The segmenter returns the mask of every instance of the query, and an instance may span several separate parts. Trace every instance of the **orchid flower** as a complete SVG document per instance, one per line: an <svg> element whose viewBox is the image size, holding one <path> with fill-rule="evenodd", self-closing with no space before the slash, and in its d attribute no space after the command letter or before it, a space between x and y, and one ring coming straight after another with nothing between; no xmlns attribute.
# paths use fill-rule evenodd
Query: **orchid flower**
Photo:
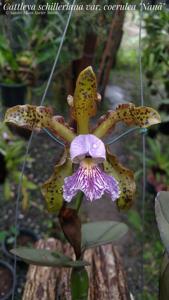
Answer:
<svg viewBox="0 0 169 300"><path fill-rule="evenodd" d="M68 95L68 102L70 106L71 114L77 125L77 132L66 123L62 117L53 115L51 108L40 106L27 105L12 107L6 112L5 121L19 126L28 128L31 130L37 130L47 128L55 137L60 138L65 142L65 150L62 158L56 166L52 175L42 186L42 192L46 200L48 211L59 211L63 205L63 201L70 202L80 191L84 193L86 199L91 201L99 199L105 194L117 203L118 208L128 208L132 205L135 191L136 190L133 172L120 164L115 156L111 154L107 146L103 143L102 138L114 128L117 122L123 121L128 125L134 125L145 128L155 124L160 123L160 115L152 108L143 106L137 107L132 103L119 105L115 110L110 111L100 119L95 128L90 128L90 118L96 114L96 110L97 102L100 101L100 97L97 93L96 77L91 67L88 67L79 74L76 85L74 97Z"/></svg>
<svg viewBox="0 0 169 300"><path fill-rule="evenodd" d="M85 135L78 135L72 142L70 148L70 155L71 161L75 164L79 164L78 170L71 176L65 178L64 182L63 193L63 197L65 201L70 202L75 195L81 190L85 195L87 200L93 200L100 199L104 193L110 196L113 201L119 198L120 192L118 181L114 177L107 174L98 166L106 160L106 152L104 144L100 139L90 133Z"/></svg>

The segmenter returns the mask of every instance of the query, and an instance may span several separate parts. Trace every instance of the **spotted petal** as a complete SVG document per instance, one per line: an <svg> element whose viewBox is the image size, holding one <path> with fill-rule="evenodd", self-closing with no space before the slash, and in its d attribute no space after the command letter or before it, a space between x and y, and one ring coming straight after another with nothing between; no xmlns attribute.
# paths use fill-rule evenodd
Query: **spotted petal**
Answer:
<svg viewBox="0 0 169 300"><path fill-rule="evenodd" d="M5 115L5 122L12 123L18 126L22 127L27 128L30 130L39 130L43 128L47 128L54 132L66 141L71 142L75 136L73 132L66 126L60 122L58 120L56 116L53 116L52 109L44 106L22 105L18 105L8 109Z"/></svg>
<svg viewBox="0 0 169 300"><path fill-rule="evenodd" d="M75 94L74 92L73 102L72 117L77 121L78 133L79 134L85 134L89 132L89 118L94 115L96 114L96 105L97 95L96 82L96 78L94 73L92 69L92 67L88 67L82 71L79 76L76 83Z"/></svg>
<svg viewBox="0 0 169 300"><path fill-rule="evenodd" d="M86 199L91 201L99 199L105 194L107 194L114 202L119 196L120 192L118 183L114 177L112 176L107 175L106 173L102 171L100 167L93 163L91 159L85 159L80 165L80 166L76 172L71 176L65 178L63 190L63 196L65 200L65 201L70 202L75 195L80 191L81 191L85 194L86 198Z"/></svg>
<svg viewBox="0 0 169 300"><path fill-rule="evenodd" d="M54 172L50 178L44 183L41 189L41 190L46 202L48 211L51 212L57 212L61 209L63 202L63 189L64 179L65 177L70 175L72 171L72 164L70 160L66 157L66 153L65 151L60 161L55 167Z"/></svg>
<svg viewBox="0 0 169 300"><path fill-rule="evenodd" d="M107 149L107 161L104 162L104 169L107 173L112 175L119 183L119 187L121 192L119 197L116 202L118 208L121 209L127 209L131 207L133 203L134 199L134 195L135 193L136 187L134 179L134 175L132 171L129 169L123 166L118 161L116 157L110 153L109 149Z"/></svg>
<svg viewBox="0 0 169 300"><path fill-rule="evenodd" d="M123 104L118 107L115 111L109 111L108 114L102 117L96 128L93 132L93 134L100 138L102 137L110 131L116 124L118 122L122 121L129 125L135 125L144 128L146 128L152 125L160 123L160 116L157 111L149 107L142 106L138 107L130 103L128 104Z"/></svg>

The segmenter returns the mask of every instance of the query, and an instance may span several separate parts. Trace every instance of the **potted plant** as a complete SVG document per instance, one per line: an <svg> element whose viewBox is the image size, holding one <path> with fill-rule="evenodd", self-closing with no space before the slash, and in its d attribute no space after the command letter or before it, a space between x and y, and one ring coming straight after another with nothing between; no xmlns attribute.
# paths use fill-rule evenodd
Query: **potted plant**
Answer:
<svg viewBox="0 0 169 300"><path fill-rule="evenodd" d="M0 37L0 72L1 76L0 81L2 100L3 105L6 107L10 107L16 105L25 103L25 98L27 90L27 86L31 84L34 80L35 74L34 69L35 71L35 61L33 55L30 51L20 51L16 54L12 49L8 41L2 34Z"/></svg>
<svg viewBox="0 0 169 300"><path fill-rule="evenodd" d="M10 264L2 260L0 260L0 279L1 277L0 284L0 299L2 300L6 300L10 299L10 298L12 294L13 288L15 284L15 276L13 268Z"/></svg>
<svg viewBox="0 0 169 300"><path fill-rule="evenodd" d="M16 282L15 281L15 275L13 267L8 263L5 261L1 259L0 262L0 279L1 277L0 284L0 300L6 300L10 299L14 287ZM0 232L0 241L2 244L8 232L6 230Z"/></svg>
<svg viewBox="0 0 169 300"><path fill-rule="evenodd" d="M21 228L17 230L17 235L14 228L14 231L13 228L7 233L2 241L2 248L3 252L8 258L13 259L14 259L14 256L11 252L10 254L10 250L14 248L15 238L15 234L17 238L17 245L21 247L33 247L33 244L39 239L37 234L35 234L35 232L30 229L25 228ZM18 260L20 260L19 258Z"/></svg>

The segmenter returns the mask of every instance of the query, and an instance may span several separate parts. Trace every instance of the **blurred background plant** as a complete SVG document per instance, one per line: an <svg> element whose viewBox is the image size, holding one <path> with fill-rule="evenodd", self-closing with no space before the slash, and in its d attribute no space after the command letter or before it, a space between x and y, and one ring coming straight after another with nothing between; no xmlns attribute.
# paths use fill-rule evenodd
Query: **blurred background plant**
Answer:
<svg viewBox="0 0 169 300"><path fill-rule="evenodd" d="M25 142L19 138L16 138L4 124L0 124L0 183L3 184L3 189L5 201L14 198L16 186L18 185L21 175L21 170L19 170L24 160ZM22 193L22 206L23 210L27 209L29 205L29 191L37 188L35 184L25 175L23 176ZM28 163L32 163L33 161L29 155Z"/></svg>
<svg viewBox="0 0 169 300"><path fill-rule="evenodd" d="M8 40L6 39L4 35L0 35L0 65L1 83L9 84L20 83L30 84L32 80L31 76L33 76L35 65L33 65L34 61L31 52L27 51L21 51L15 54L13 50L12 50Z"/></svg>
<svg viewBox="0 0 169 300"><path fill-rule="evenodd" d="M152 137L147 137L147 146L148 146L146 158L147 174L147 188L149 192L155 195L156 195L156 193L163 190L164 191L169 189L169 152L166 141L158 135L156 139L150 138ZM133 152L138 158L140 162L142 158L142 154L141 151L133 149ZM139 172L138 170L137 173L140 177L141 172L141 168Z"/></svg>
<svg viewBox="0 0 169 300"><path fill-rule="evenodd" d="M52 86L50 104L52 100L59 106L60 102L66 104L65 100L68 94L73 94L75 86L75 81L79 72L87 66L93 64L98 75L98 83L100 91L103 95L107 84L112 65L115 64L117 51L120 45L125 11L113 12L113 16L105 11L93 10L88 13L84 10L73 13L72 17L61 53L57 68L54 75L55 80ZM58 48L60 43L67 18L67 12L63 10L52 14L44 12L38 17L34 14L11 16L7 22L1 22L3 33L1 39L0 58L1 74L8 75L8 81L17 80L21 80L34 87L35 97L29 96L29 101L36 101L37 96L41 96L44 89L44 82L48 77ZM110 3L108 0L104 0L102 5ZM86 0L86 4L90 4L90 1ZM52 5L52 0L47 3ZM64 5L68 1L63 1ZM15 35L15 39L11 38Z"/></svg>
<svg viewBox="0 0 169 300"><path fill-rule="evenodd" d="M168 99L169 95L169 15L167 10L163 10L156 13L155 11L147 13L144 18L146 34L144 38L143 58L143 62L146 78L147 76L147 83L150 88L151 94L157 94L161 88L164 88Z"/></svg>

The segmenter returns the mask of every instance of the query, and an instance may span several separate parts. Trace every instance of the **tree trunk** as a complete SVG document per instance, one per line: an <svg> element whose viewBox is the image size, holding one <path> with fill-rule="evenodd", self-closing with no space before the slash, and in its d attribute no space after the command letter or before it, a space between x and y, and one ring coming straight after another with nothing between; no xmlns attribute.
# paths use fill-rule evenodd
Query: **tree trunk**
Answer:
<svg viewBox="0 0 169 300"><path fill-rule="evenodd" d="M124 10L117 9L114 14L108 35L107 41L105 47L102 57L98 72L98 81L99 91L101 94L103 98L105 90L105 89L109 79L110 72L112 67L115 63L117 51L118 51L122 37L123 31L123 26L125 14ZM116 4L124 4L123 0L119 0Z"/></svg>
<svg viewBox="0 0 169 300"><path fill-rule="evenodd" d="M94 249L90 249L85 252L84 259L91 264L87 268L89 278L90 286L88 300L129 300L130 298L122 265L117 249L110 244L104 246L98 247ZM27 279L22 300L53 300L58 299L67 300L71 300L70 288L69 286L71 270L66 268L58 269L60 268L42 267L30 265L27 276ZM57 250L62 252L67 255L72 257L74 256L72 247L68 244L62 245L60 241L51 238L46 241L42 240L38 241L36 248L42 249Z"/></svg>
<svg viewBox="0 0 169 300"><path fill-rule="evenodd" d="M93 31L86 33L83 51L83 54L81 58L76 60L72 61L71 65L69 68L70 75L69 78L69 86L68 93L72 95L74 94L75 87L77 78L79 74L82 70L90 65L94 64L93 63L95 52L96 45L97 41L97 36Z"/></svg>

